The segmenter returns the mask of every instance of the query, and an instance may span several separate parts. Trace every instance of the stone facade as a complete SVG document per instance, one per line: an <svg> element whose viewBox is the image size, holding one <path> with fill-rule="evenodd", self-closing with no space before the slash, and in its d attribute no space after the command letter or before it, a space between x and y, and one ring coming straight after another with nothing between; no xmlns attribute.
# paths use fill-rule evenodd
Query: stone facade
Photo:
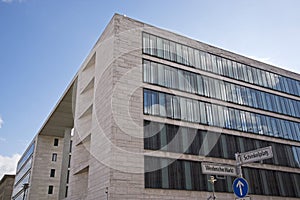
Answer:
<svg viewBox="0 0 300 200"><path fill-rule="evenodd" d="M187 122L163 118L156 116L144 115L143 106L143 89L145 88L200 100L206 98L193 94L149 84L143 83L143 59L155 61L210 77L217 78L233 83L241 84L239 81L189 67L151 56L142 53L142 31L169 39L188 46L228 58L232 60L251 65L282 74L300 81L300 75L275 67L199 42L177 34L148 25L121 15L116 14L110 22L84 62L68 88L65 94L73 97L66 101L64 96L61 101L69 106L68 113L72 115L74 123L65 124L65 134L60 134L58 147L53 147L53 139L59 136L51 136L51 131L43 134L38 133L28 197L32 199L63 199L78 200L85 199L89 200L146 199L191 199L207 199L212 193L205 191L194 191L163 189L153 189L145 188L144 167L144 156L149 155L164 158L178 158L191 161L206 161L230 164L236 164L232 160L159 151L144 150L144 133L143 124L144 120L150 120L193 128L221 132L226 134L276 142L279 143L300 146L299 142L246 133L239 131L225 129ZM246 165L255 168L262 168L287 172L300 173L299 168L293 168L271 165L262 165L258 163ZM216 99L210 99L211 102L249 111L254 111L260 114L270 114L270 112L221 101ZM247 83L242 83L247 87L291 98L300 101L299 97L278 92L267 88L263 88ZM252 199L270 200L293 199L278 197L251 195ZM66 150L70 135L70 130L74 127L72 154ZM217 199L235 199L234 195L230 193L216 193ZM58 152L58 163L52 163L51 157L52 152ZM296 119L289 116L283 116L275 113L271 113L274 117L278 116L287 120ZM49 173L52 168L57 169L57 176L50 178ZM53 194L47 195L48 184L54 186ZM72 155L71 164L67 166L67 158ZM67 170L70 170L69 182L66 176ZM66 186L69 192L65 195ZM55 115L56 111L50 115ZM300 122L300 118L295 121Z"/></svg>
<svg viewBox="0 0 300 200"><path fill-rule="evenodd" d="M4 175L0 181L0 200L10 200L12 195L13 187L15 176L16 175Z"/></svg>
<svg viewBox="0 0 300 200"><path fill-rule="evenodd" d="M28 192L28 199L58 199L59 195L60 176L61 168L61 163L63 158L62 154L63 144L63 138L59 138L58 146L54 146L54 139L57 137L43 136L40 135L36 141L36 147L34 155L33 163L31 172L30 185ZM48 188L49 184L54 186L53 194L48 194ZM52 161L52 153L57 153L57 162ZM55 169L55 176L50 178L50 173L51 169Z"/></svg>
<svg viewBox="0 0 300 200"><path fill-rule="evenodd" d="M82 184L78 181L72 181L72 194L69 199L106 199L106 188L108 188L108 199L205 199L210 196L210 192L185 191L154 189L145 189L144 180L144 155L149 154L160 157L171 157L197 161L214 161L227 163L227 160L194 156L163 152L152 152L143 149L143 119L153 120L168 123L201 129L218 129L186 122L182 122L150 116L143 115L143 87L160 91L171 91L163 88L143 83L142 64L142 58L154 60L184 69L187 67L142 54L142 32L144 31L206 51L221 55L237 61L246 63L266 69L282 73L299 80L298 75L224 50L163 30L145 24L120 15L115 15L95 46L86 62L78 72L77 109L76 113L83 108L89 111L87 121L92 124L86 127L80 127L81 116L75 117L75 129L78 133L75 139L85 147L75 146L74 154L76 158L72 159L73 167L77 168L77 164L85 161L79 169L88 169L81 173L75 173L73 179L84 181L84 189L80 193L78 189ZM264 166L268 168L299 173L299 169L294 169L275 166ZM194 99L201 99L202 97L178 91L172 91L172 93L190 97ZM220 193L217 199L234 199L234 194ZM248 137L270 140L269 137L248 134ZM235 135L241 135L239 131L225 130L220 131ZM258 196L254 199L282 199L282 198ZM217 75L201 71L202 74L212 77ZM276 138L271 138L276 142L283 143L286 141ZM245 83L248 87L257 88L257 86ZM89 92L83 93L84 87L89 88ZM239 82L225 77L229 82ZM263 89L268 92L277 93L268 89ZM298 146L298 142L290 142ZM199 70L189 69L198 73ZM257 163L250 166L258 167ZM93 87L89 85L92 79ZM257 111L263 114L267 111ZM253 107L246 110L253 111ZM88 140L84 138L88 133ZM76 156L75 150L80 152ZM79 193L85 197L78 197ZM298 97L290 97L298 100ZM238 108L242 106L232 105ZM217 102L219 100L211 100Z"/></svg>

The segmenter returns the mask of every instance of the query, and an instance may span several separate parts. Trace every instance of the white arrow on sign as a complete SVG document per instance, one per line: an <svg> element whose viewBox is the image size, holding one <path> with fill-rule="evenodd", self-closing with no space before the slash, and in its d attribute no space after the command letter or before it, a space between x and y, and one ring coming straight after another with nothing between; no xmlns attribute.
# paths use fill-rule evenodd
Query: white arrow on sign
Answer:
<svg viewBox="0 0 300 200"><path fill-rule="evenodd" d="M249 163L258 161L268 159L273 157L272 146L267 146L269 147L262 148L247 152L241 153L239 154L240 158L241 164Z"/></svg>
<svg viewBox="0 0 300 200"><path fill-rule="evenodd" d="M244 184L240 181L239 180L236 186L237 187L239 187L241 197L242 196L243 196L242 186L243 188L244 186Z"/></svg>

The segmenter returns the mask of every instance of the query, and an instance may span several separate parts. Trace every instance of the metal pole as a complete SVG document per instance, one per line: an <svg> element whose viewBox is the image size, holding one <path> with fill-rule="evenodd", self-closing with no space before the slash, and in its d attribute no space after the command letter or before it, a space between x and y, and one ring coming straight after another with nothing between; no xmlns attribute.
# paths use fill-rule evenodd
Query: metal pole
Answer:
<svg viewBox="0 0 300 200"><path fill-rule="evenodd" d="M24 189L23 194L23 200L25 200L26 192L29 186L29 184L28 183L24 183L23 186L23 191Z"/></svg>
<svg viewBox="0 0 300 200"><path fill-rule="evenodd" d="M241 178L243 177L242 172L242 165L239 151L238 153L235 153L236 164L237 172L237 176Z"/></svg>

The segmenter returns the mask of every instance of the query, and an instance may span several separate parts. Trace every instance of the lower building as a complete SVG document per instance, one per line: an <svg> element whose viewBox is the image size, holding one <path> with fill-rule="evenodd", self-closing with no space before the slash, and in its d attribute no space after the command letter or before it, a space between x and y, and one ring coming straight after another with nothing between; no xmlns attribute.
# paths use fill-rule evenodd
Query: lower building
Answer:
<svg viewBox="0 0 300 200"><path fill-rule="evenodd" d="M49 117L18 162L17 166L12 199L16 200L31 199L35 200L50 199L56 200L59 199L64 199L68 194L68 184L70 165L72 141L71 139L73 123L73 119L72 114L67 114L67 112L72 110L72 105L69 104L72 98L71 93L66 93L57 105L54 112ZM24 190L24 184L28 186Z"/></svg>
<svg viewBox="0 0 300 200"><path fill-rule="evenodd" d="M237 174L225 175L216 172L206 173L202 165L206 163L230 166L237 171L235 154L265 148L272 149L273 156L269 159L243 164L242 174L249 184L248 196L253 199L272 200L300 198L300 75L295 73L248 58L120 15L116 14L109 23L56 106L36 136L32 153L25 153L18 164L17 175L24 177L22 170L28 174L28 199L104 199L209 199L215 196L219 199L235 199L232 186ZM16 190L24 179L20 178L15 184L14 195L22 194L22 189ZM25 167L26 160L32 159L31 167ZM211 184L211 175L216 182ZM56 153L57 161L52 160ZM253 158L259 155L252 154Z"/></svg>
<svg viewBox="0 0 300 200"><path fill-rule="evenodd" d="M12 193L13 189L14 179L15 179L15 175L9 175L5 174L0 181L0 200L11 200Z"/></svg>

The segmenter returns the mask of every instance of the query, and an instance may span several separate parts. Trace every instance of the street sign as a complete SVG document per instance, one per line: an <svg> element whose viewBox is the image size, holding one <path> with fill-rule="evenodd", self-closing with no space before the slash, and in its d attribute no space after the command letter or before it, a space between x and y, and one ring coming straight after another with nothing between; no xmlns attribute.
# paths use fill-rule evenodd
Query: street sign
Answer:
<svg viewBox="0 0 300 200"><path fill-rule="evenodd" d="M236 167L231 165L226 165L217 163L213 163L203 162L201 164L202 169L202 173L205 174L217 175L232 176L237 176L236 171Z"/></svg>
<svg viewBox="0 0 300 200"><path fill-rule="evenodd" d="M247 152L241 153L239 154L240 158L240 160L241 164L250 163L266 159L272 158L273 156L272 148L271 146L267 146L269 147L262 148Z"/></svg>
<svg viewBox="0 0 300 200"><path fill-rule="evenodd" d="M237 198L234 200L251 200L250 196L247 196L243 198Z"/></svg>
<svg viewBox="0 0 300 200"><path fill-rule="evenodd" d="M243 178L236 178L233 183L232 187L235 195L240 198L244 198L248 193L248 185L247 181Z"/></svg>

